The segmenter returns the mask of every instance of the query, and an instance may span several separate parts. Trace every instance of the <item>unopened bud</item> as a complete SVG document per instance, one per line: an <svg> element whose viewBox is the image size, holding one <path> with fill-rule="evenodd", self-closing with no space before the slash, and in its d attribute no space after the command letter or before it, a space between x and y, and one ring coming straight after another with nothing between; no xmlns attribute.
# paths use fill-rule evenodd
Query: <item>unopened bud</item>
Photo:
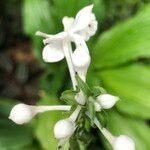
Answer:
<svg viewBox="0 0 150 150"><path fill-rule="evenodd" d="M18 104L13 107L10 113L9 119L10 119L16 123L17 124L21 124L28 123L36 114L36 113L32 107L28 105L24 104L20 103L22 104Z"/></svg>
<svg viewBox="0 0 150 150"><path fill-rule="evenodd" d="M83 92L81 90L80 92L76 94L75 99L80 105L85 105L86 99L86 98Z"/></svg>
<svg viewBox="0 0 150 150"><path fill-rule="evenodd" d="M73 134L75 127L74 121L73 123L72 121L68 119L64 119L59 121L55 124L54 129L54 134L55 138L59 140L68 138Z"/></svg>
<svg viewBox="0 0 150 150"><path fill-rule="evenodd" d="M90 64L91 59L89 53L85 50L84 49L82 46L79 46L74 52L72 57L74 68L75 66L75 70L82 79L83 80L85 81L86 74Z"/></svg>
<svg viewBox="0 0 150 150"><path fill-rule="evenodd" d="M101 111L101 109L109 109L113 107L119 99L118 97L108 94L101 94L101 95L97 97L97 101L95 103L95 110L97 111Z"/></svg>
<svg viewBox="0 0 150 150"><path fill-rule="evenodd" d="M113 149L116 150L135 150L135 144L133 140L129 137L125 135L120 135L122 136L117 137L114 142L113 145Z"/></svg>

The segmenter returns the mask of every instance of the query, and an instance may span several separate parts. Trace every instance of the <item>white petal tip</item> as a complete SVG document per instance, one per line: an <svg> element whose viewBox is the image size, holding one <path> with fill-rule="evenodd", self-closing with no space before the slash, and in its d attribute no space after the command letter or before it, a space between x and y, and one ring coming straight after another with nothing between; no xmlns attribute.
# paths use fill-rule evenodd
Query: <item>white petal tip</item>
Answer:
<svg viewBox="0 0 150 150"><path fill-rule="evenodd" d="M90 8L93 9L94 5L95 4L93 4L89 5Z"/></svg>
<svg viewBox="0 0 150 150"><path fill-rule="evenodd" d="M101 108L108 109L109 109L113 107L119 99L119 97L111 95L112 94L101 94L101 95L97 97L97 102L103 107Z"/></svg>
<svg viewBox="0 0 150 150"><path fill-rule="evenodd" d="M133 140L134 139L132 139L129 137L125 135L120 135L120 136L116 138L115 143L114 141L113 146L114 150L135 150L135 144Z"/></svg>
<svg viewBox="0 0 150 150"><path fill-rule="evenodd" d="M37 36L41 35L40 34L40 31L38 31L34 34Z"/></svg>

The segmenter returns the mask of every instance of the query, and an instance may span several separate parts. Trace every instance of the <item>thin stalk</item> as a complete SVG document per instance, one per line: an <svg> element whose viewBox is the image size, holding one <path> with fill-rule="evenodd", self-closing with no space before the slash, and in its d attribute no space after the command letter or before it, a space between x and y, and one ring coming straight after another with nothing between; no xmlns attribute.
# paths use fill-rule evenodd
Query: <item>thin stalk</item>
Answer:
<svg viewBox="0 0 150 150"><path fill-rule="evenodd" d="M71 106L61 105L55 105L51 106L31 106L32 108L36 110L36 112L41 113L41 112L50 111L58 110L61 111L69 111L71 108Z"/></svg>
<svg viewBox="0 0 150 150"><path fill-rule="evenodd" d="M94 119L94 123L98 128L101 132L111 145L113 145L114 142L116 137L111 134L107 129L102 127L102 126L96 117ZM86 114L91 120L91 115L90 117L89 113L86 113Z"/></svg>
<svg viewBox="0 0 150 150"><path fill-rule="evenodd" d="M79 104L73 113L72 113L68 119L69 119L74 122L75 122L81 109L81 106Z"/></svg>
<svg viewBox="0 0 150 150"><path fill-rule="evenodd" d="M70 41L69 42L68 39L64 40L63 47L63 48L66 59L70 74L72 82L73 88L75 91L77 83L75 77L75 71L73 65L70 50L71 52L71 48Z"/></svg>

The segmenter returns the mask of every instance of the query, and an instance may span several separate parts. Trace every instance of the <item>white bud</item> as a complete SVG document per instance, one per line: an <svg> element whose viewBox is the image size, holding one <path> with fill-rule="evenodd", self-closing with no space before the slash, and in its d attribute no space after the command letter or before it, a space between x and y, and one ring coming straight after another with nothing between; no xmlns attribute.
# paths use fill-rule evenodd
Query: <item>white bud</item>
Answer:
<svg viewBox="0 0 150 150"><path fill-rule="evenodd" d="M75 99L80 105L85 105L86 99L86 98L83 92L81 90L80 92L76 94Z"/></svg>
<svg viewBox="0 0 150 150"><path fill-rule="evenodd" d="M59 140L69 138L73 133L75 129L75 123L68 119L62 119L64 120L60 120L55 124L54 129L54 134L55 138Z"/></svg>
<svg viewBox="0 0 150 150"><path fill-rule="evenodd" d="M101 94L101 95L97 97L97 102L96 100L95 107L96 111L100 111L102 107L104 109L108 109L112 108L119 99L118 97L108 94ZM99 103L100 106L98 106Z"/></svg>
<svg viewBox="0 0 150 150"><path fill-rule="evenodd" d="M135 144L133 140L129 137L125 135L122 135L118 137L114 140L113 147L114 150L135 150Z"/></svg>
<svg viewBox="0 0 150 150"><path fill-rule="evenodd" d="M81 46L79 46L74 52L72 58L73 64L75 68L75 70L82 79L83 80L85 81L85 77L90 64L91 59L89 53Z"/></svg>
<svg viewBox="0 0 150 150"><path fill-rule="evenodd" d="M18 104L13 107L10 113L9 119L10 119L15 122L15 123L20 124L28 123L36 114L36 113L32 107L28 105L24 104L20 103L22 104Z"/></svg>
<svg viewBox="0 0 150 150"><path fill-rule="evenodd" d="M100 112L102 108L101 105L97 102L94 103L95 109L95 111L99 112L99 110Z"/></svg>

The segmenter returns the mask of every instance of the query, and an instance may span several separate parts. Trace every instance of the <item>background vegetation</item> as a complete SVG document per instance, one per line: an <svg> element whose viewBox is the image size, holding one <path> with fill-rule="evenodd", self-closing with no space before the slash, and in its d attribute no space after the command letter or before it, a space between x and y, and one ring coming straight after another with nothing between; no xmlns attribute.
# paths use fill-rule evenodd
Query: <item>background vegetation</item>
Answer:
<svg viewBox="0 0 150 150"><path fill-rule="evenodd" d="M101 85L109 92L122 98L112 110L107 112L107 127L114 135L127 134L135 140L137 150L149 150L150 148L150 95L150 5L149 0L77 0L25 0L21 1L17 0L1 0L0 5L0 84L0 150L55 150L57 142L53 136L53 126L58 119L66 116L60 112L50 112L39 115L28 125L20 126L16 125L7 119L12 106L19 101L29 104L58 104L62 103L59 99L61 92L70 88L70 84L68 71L65 60L56 64L45 64L41 58L41 53L43 46L42 40L38 37L35 37L35 32L38 30L49 33L57 33L63 29L61 21L63 16L75 16L78 10L89 4L94 3L94 12L99 23L98 32L88 43L92 58L92 62L88 76L88 83L91 85ZM85 149L101 150L111 149L104 137L94 129L89 129L89 136L83 136L84 140L89 142Z"/></svg>

